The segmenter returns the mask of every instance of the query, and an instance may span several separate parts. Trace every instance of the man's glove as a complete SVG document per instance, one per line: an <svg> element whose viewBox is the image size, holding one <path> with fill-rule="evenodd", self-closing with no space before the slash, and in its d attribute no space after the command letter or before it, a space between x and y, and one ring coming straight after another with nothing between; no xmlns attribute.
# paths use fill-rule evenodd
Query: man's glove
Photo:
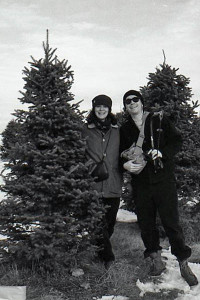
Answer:
<svg viewBox="0 0 200 300"><path fill-rule="evenodd" d="M159 150L155 149L151 149L150 151L149 149L148 155L151 155L153 161L154 160L158 158L162 158L162 154Z"/></svg>
<svg viewBox="0 0 200 300"><path fill-rule="evenodd" d="M155 174L159 169L163 169L164 166L162 160L161 161L162 155L162 153L157 149L152 149L148 152L148 156L150 156L152 161L153 161L154 167Z"/></svg>

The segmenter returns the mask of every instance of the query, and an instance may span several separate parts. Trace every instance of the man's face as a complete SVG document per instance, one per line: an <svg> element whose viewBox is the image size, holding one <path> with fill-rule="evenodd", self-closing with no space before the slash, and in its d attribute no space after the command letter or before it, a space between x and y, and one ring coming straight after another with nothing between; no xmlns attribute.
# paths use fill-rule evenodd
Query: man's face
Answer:
<svg viewBox="0 0 200 300"><path fill-rule="evenodd" d="M142 103L140 99L134 95L130 95L126 98L125 103L126 111L131 115L136 115L141 113L142 111L143 113L143 107Z"/></svg>

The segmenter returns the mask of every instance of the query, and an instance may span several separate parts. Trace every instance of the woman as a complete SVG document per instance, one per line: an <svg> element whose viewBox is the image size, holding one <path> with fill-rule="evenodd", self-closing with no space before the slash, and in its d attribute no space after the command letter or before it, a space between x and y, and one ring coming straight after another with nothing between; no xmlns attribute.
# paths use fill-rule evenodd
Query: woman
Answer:
<svg viewBox="0 0 200 300"><path fill-rule="evenodd" d="M87 118L87 122L83 129L83 135L86 139L87 146L86 147L86 154L89 162L91 162L91 175L94 176L95 184L94 189L101 193L103 202L106 207L105 223L103 224L103 239L98 239L98 244L100 247L98 254L99 258L103 261L106 268L108 268L115 259L112 249L110 238L114 230L114 224L115 226L117 212L119 207L121 191L121 177L119 171L119 131L116 120L112 113L111 114L112 100L107 95L97 95L92 101L92 109ZM96 165L102 160L105 164L109 177L104 179L96 177L98 175L93 172Z"/></svg>

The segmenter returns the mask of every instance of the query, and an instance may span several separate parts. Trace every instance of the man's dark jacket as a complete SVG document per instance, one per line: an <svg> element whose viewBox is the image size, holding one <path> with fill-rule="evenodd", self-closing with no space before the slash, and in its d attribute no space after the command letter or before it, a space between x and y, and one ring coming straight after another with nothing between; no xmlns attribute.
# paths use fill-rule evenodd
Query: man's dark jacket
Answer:
<svg viewBox="0 0 200 300"><path fill-rule="evenodd" d="M160 169L155 172L155 168L153 163L151 160L147 160L147 164L141 173L133 176L137 183L144 184L149 183L151 184L166 180L174 180L174 158L175 154L179 151L182 145L182 139L180 134L172 123L169 118L164 115L161 120L158 114L150 113L147 117L145 124L144 133L145 136L142 149L144 153L147 153L151 148L152 150L151 141L150 120L152 119L153 130L154 148L159 150L162 154L162 160L164 167ZM132 118L129 116L127 121L121 126L120 131L120 153L127 149L134 143L136 143L139 135L139 129L135 124ZM121 158L121 165L126 161Z"/></svg>

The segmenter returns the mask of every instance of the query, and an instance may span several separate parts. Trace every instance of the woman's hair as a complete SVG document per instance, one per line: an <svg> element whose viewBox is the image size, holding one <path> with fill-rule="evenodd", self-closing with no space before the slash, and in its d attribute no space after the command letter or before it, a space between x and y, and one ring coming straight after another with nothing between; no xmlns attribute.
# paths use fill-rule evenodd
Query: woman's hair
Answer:
<svg viewBox="0 0 200 300"><path fill-rule="evenodd" d="M90 112L86 118L86 120L88 124L95 123L96 119L97 121L98 119L94 111L94 107ZM106 120L110 120L110 121L112 125L116 125L117 124L117 120L115 116L111 113L111 109L109 107L109 111L108 114L106 118Z"/></svg>

